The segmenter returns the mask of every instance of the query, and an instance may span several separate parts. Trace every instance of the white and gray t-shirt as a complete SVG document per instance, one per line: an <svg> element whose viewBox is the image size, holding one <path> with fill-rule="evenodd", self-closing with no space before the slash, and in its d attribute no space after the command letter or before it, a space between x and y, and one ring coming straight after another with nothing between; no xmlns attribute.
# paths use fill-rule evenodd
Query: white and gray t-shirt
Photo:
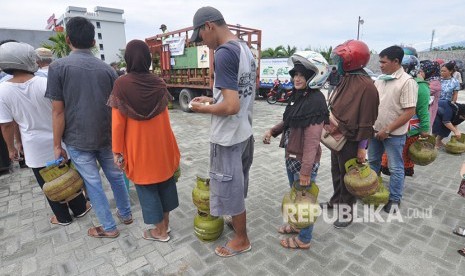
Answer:
<svg viewBox="0 0 465 276"><path fill-rule="evenodd" d="M252 134L252 125L253 103L255 95L256 85L256 70L257 66L252 53L245 42L239 41L230 41L217 48L215 52L214 78L213 96L217 103L224 100L220 89L228 89L238 91L238 95L240 100L240 110L237 114L228 116L222 116L212 115L211 135L210 142L224 146L231 146L242 142L249 138Z"/></svg>

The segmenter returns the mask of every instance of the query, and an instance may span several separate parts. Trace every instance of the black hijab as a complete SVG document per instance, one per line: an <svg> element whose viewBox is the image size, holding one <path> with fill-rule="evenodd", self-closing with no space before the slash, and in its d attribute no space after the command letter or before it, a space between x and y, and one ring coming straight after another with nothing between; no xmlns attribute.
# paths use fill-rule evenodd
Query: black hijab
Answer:
<svg viewBox="0 0 465 276"><path fill-rule="evenodd" d="M320 90L312 89L308 89L304 90L294 90L291 95L287 106L283 115L283 119L285 128L304 128L308 126L322 123L329 124L329 113L325 98L323 94Z"/></svg>
<svg viewBox="0 0 465 276"><path fill-rule="evenodd" d="M325 98L320 90L306 88L298 91L295 87L289 99L288 104L283 115L283 119L285 128L304 128L310 125L319 124L323 122L329 125L329 113ZM293 78L296 72L298 72L302 74L307 82L316 74L313 71L308 69L300 63L296 62L293 69L288 72Z"/></svg>

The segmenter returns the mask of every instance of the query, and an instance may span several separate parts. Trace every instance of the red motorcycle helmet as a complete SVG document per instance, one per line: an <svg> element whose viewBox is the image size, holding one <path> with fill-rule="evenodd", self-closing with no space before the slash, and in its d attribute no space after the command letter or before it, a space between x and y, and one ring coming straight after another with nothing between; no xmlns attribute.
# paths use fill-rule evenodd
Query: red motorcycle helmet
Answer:
<svg viewBox="0 0 465 276"><path fill-rule="evenodd" d="M438 62L441 67L445 62L443 59L439 58L435 59L434 61Z"/></svg>
<svg viewBox="0 0 465 276"><path fill-rule="evenodd" d="M342 69L346 72L361 69L366 66L369 61L370 57L370 52L368 46L363 42L359 40L349 40L339 45L332 51L333 60L341 59L335 64L342 65Z"/></svg>

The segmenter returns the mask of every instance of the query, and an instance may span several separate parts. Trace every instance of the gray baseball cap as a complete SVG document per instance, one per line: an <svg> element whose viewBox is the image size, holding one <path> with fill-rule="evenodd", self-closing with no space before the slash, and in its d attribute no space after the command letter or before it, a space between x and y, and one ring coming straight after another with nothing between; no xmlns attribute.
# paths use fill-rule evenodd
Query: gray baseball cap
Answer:
<svg viewBox="0 0 465 276"><path fill-rule="evenodd" d="M199 34L200 27L202 27L205 23L206 22L210 21L211 22L220 20L224 20L223 16L220 11L212 7L208 6L207 7L203 7L197 10L195 14L193 19L193 23L194 31L190 39L190 41L195 42L201 42L202 40Z"/></svg>

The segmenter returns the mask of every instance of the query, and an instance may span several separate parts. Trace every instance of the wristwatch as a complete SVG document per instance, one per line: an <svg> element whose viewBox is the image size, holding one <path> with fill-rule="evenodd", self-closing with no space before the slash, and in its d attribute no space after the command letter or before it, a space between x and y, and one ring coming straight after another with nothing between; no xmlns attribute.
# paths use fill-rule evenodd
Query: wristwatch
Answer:
<svg viewBox="0 0 465 276"><path fill-rule="evenodd" d="M389 135L390 133L390 131L389 130L385 130L385 133Z"/></svg>

